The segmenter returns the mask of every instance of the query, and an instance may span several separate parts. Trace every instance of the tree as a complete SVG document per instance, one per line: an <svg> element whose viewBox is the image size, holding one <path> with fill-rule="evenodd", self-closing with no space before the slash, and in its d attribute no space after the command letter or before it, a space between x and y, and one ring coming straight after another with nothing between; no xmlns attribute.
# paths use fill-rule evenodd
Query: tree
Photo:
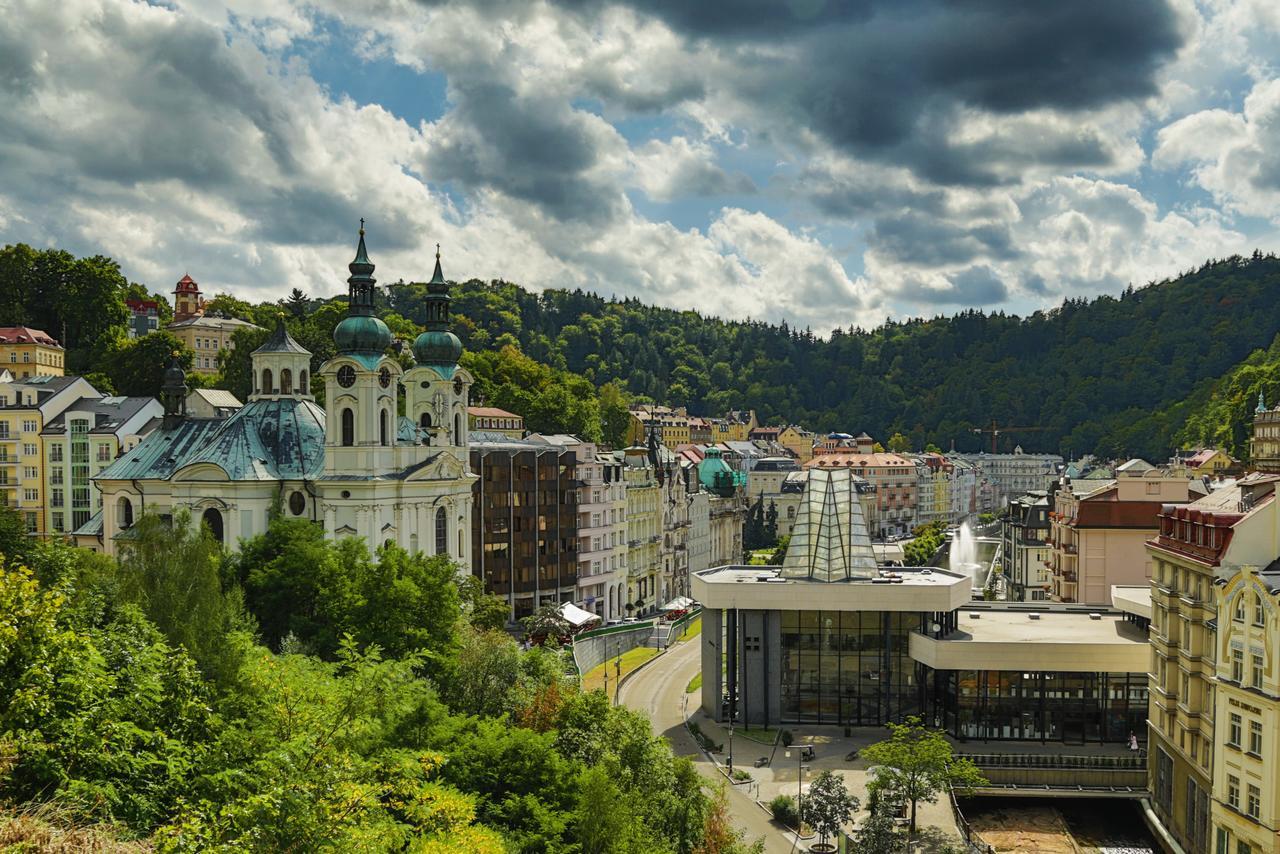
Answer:
<svg viewBox="0 0 1280 854"><path fill-rule="evenodd" d="M777 526L778 518L778 513L775 501L771 500L766 511L764 516L763 529L764 538L767 543L771 545L776 545L778 538L778 530Z"/></svg>
<svg viewBox="0 0 1280 854"><path fill-rule="evenodd" d="M526 638L539 640L546 639L556 639L567 636L572 628L564 616L559 605L549 604L541 607L532 614L520 620L525 632Z"/></svg>
<svg viewBox="0 0 1280 854"><path fill-rule="evenodd" d="M631 416L628 406L628 398L621 384L615 381L606 383L599 388L598 393L601 430L601 438L604 443L612 448L617 449L628 446L627 435L630 425Z"/></svg>
<svg viewBox="0 0 1280 854"><path fill-rule="evenodd" d="M293 318L300 320L305 317L309 310L311 302L300 288L295 287L291 291L290 295L284 302L286 309Z"/></svg>
<svg viewBox="0 0 1280 854"><path fill-rule="evenodd" d="M210 680L225 685L237 676L245 643L228 638L235 631L249 632L238 587L224 593L220 576L221 547L204 527L193 526L189 513L181 512L170 522L150 513L143 514L130 530L130 536L122 542L119 577L121 600L137 604L172 644L186 650Z"/></svg>
<svg viewBox="0 0 1280 854"><path fill-rule="evenodd" d="M472 627L479 629L503 630L510 619L510 606L506 600L485 591L483 581L477 576L468 573L457 580L461 607L464 615Z"/></svg>
<svg viewBox="0 0 1280 854"><path fill-rule="evenodd" d="M885 814L873 811L862 823L854 833L855 849L860 854L898 854L903 848L896 832L893 819Z"/></svg>
<svg viewBox="0 0 1280 854"><path fill-rule="evenodd" d="M459 634L459 641L453 665L442 683L442 698L454 712L467 715L497 716L511 710L511 697L519 678L520 670L520 655L516 644L508 634L495 630L466 627Z"/></svg>
<svg viewBox="0 0 1280 854"><path fill-rule="evenodd" d="M745 833L734 828L729 812L724 786L720 784L716 789L707 810L702 831L702 839L693 850L693 854L761 854L763 850L763 840L757 840L754 844L748 845L744 843Z"/></svg>
<svg viewBox="0 0 1280 854"><path fill-rule="evenodd" d="M801 819L819 833L823 844L831 837L837 835L844 824L850 821L859 807L859 800L848 792L843 777L827 769L815 779L801 805Z"/></svg>
<svg viewBox="0 0 1280 854"><path fill-rule="evenodd" d="M888 441L888 451L895 453L902 453L909 452L911 448L910 440L900 432L894 432Z"/></svg>
<svg viewBox="0 0 1280 854"><path fill-rule="evenodd" d="M924 450L926 453L935 454L942 454L943 452L941 448L933 442L930 442L925 445Z"/></svg>
<svg viewBox="0 0 1280 854"><path fill-rule="evenodd" d="M933 802L943 790L949 787L962 790L985 784L986 780L971 760L953 757L952 747L940 731L926 728L919 717L911 716L901 724L890 723L891 737L864 749L861 754L870 764L881 766L868 785L868 791L878 798L896 799L911 804L911 832L916 830L916 814L918 801Z"/></svg>
<svg viewBox="0 0 1280 854"><path fill-rule="evenodd" d="M194 358L193 352L169 332L161 330L130 340L122 336L112 340L106 347L100 363L103 371L109 378L117 394L128 396L158 396L163 382L163 376L172 355L178 354L180 365L186 371L190 372Z"/></svg>

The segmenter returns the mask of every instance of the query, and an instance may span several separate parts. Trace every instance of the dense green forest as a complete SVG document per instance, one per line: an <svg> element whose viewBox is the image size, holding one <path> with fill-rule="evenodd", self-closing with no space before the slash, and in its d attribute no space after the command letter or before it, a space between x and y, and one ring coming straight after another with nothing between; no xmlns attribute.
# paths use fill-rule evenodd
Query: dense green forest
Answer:
<svg viewBox="0 0 1280 854"><path fill-rule="evenodd" d="M764 423L797 423L816 430L866 431L880 438L901 432L910 446L977 450L988 445L972 429L996 422L1037 429L1002 435L1001 447L1162 459L1180 445L1212 440L1241 455L1248 415L1238 400L1270 357L1263 355L1280 329L1280 258L1259 253L1211 261L1174 279L1126 290L1119 296L1067 300L1059 307L1022 317L971 310L948 317L891 322L873 330L838 329L825 338L781 324L734 322L576 291L552 289L536 293L509 282L468 280L453 286L453 326L467 348L465 364L476 376L476 399L522 413L532 431L565 432L615 442L621 439L627 401L641 398L688 407L695 414L717 415L729 409L755 408ZM174 346L171 339L128 341L116 321L125 294L145 294L148 288L126 282L114 262L18 245L0 250L0 323L24 322L69 331L69 367L93 373L104 390L141 395L159 383L158 352ZM282 310L295 337L314 353L316 367L332 354L332 330L344 312L345 298L313 299L296 290L289 298L255 305L224 294L211 299L210 309L270 327ZM377 291L378 311L399 338L411 342L425 319L425 284L397 282ZM244 332L214 383L245 396L249 387L249 353L266 332ZM81 308L82 293L109 307L90 316Z"/></svg>
<svg viewBox="0 0 1280 854"><path fill-rule="evenodd" d="M360 539L331 543L312 522L278 520L234 557L183 518L172 526L152 516L140 519L121 561L58 542L31 542L13 510L0 510L0 756L0 842L21 845L53 827L71 828L79 839L142 840L161 852L405 851L426 854L745 854L750 849L728 828L723 797L707 790L689 760L674 757L643 716L611 704L603 692L581 693L564 652L536 647L523 652L508 634L492 629L507 613L445 559L385 547L372 557Z"/></svg>

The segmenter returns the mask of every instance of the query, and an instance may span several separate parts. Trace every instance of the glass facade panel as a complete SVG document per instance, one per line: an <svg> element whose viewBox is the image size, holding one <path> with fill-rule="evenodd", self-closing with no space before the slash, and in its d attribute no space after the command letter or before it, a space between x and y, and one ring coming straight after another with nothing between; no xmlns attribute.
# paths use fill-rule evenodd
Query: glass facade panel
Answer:
<svg viewBox="0 0 1280 854"><path fill-rule="evenodd" d="M782 721L865 726L900 720L909 715L923 715L927 721L961 739L1056 741L1071 743L1126 742L1130 731L1146 741L1147 674L1071 673L961 670L933 672L909 657L909 637L929 616L915 613L782 611L780 615L781 665L780 684Z"/></svg>

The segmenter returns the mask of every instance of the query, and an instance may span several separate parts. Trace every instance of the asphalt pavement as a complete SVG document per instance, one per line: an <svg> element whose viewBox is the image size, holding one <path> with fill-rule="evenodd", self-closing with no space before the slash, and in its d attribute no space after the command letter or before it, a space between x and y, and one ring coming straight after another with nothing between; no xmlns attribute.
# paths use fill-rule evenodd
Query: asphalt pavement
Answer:
<svg viewBox="0 0 1280 854"><path fill-rule="evenodd" d="M699 773L709 780L726 786L729 810L736 827L745 832L747 840L764 839L766 854L791 854L796 850L789 835L739 786L729 786L724 777L705 756L685 727L685 687L698 672L700 664L700 636L680 644L650 663L625 682L620 693L621 703L648 716L656 734L666 737L676 755L690 757ZM690 707L698 702L699 693L688 696Z"/></svg>

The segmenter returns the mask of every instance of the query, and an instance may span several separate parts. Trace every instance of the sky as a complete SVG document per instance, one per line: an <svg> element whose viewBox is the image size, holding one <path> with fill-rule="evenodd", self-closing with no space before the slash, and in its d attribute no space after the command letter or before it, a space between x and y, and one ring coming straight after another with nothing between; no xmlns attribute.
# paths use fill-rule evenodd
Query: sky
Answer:
<svg viewBox="0 0 1280 854"><path fill-rule="evenodd" d="M1024 313L1173 276L1210 258L1280 248L1280 4L1270 0L1075 0L1070 3L927 0L456 0L169 0L4 0L0 42L0 241L112 256L130 279L167 293L188 272L205 291L258 300L282 298L295 286L316 297L343 292L361 216L380 281L428 279L438 243L449 279L502 278L533 288L577 288L725 317L787 323L816 332L975 309Z"/></svg>

